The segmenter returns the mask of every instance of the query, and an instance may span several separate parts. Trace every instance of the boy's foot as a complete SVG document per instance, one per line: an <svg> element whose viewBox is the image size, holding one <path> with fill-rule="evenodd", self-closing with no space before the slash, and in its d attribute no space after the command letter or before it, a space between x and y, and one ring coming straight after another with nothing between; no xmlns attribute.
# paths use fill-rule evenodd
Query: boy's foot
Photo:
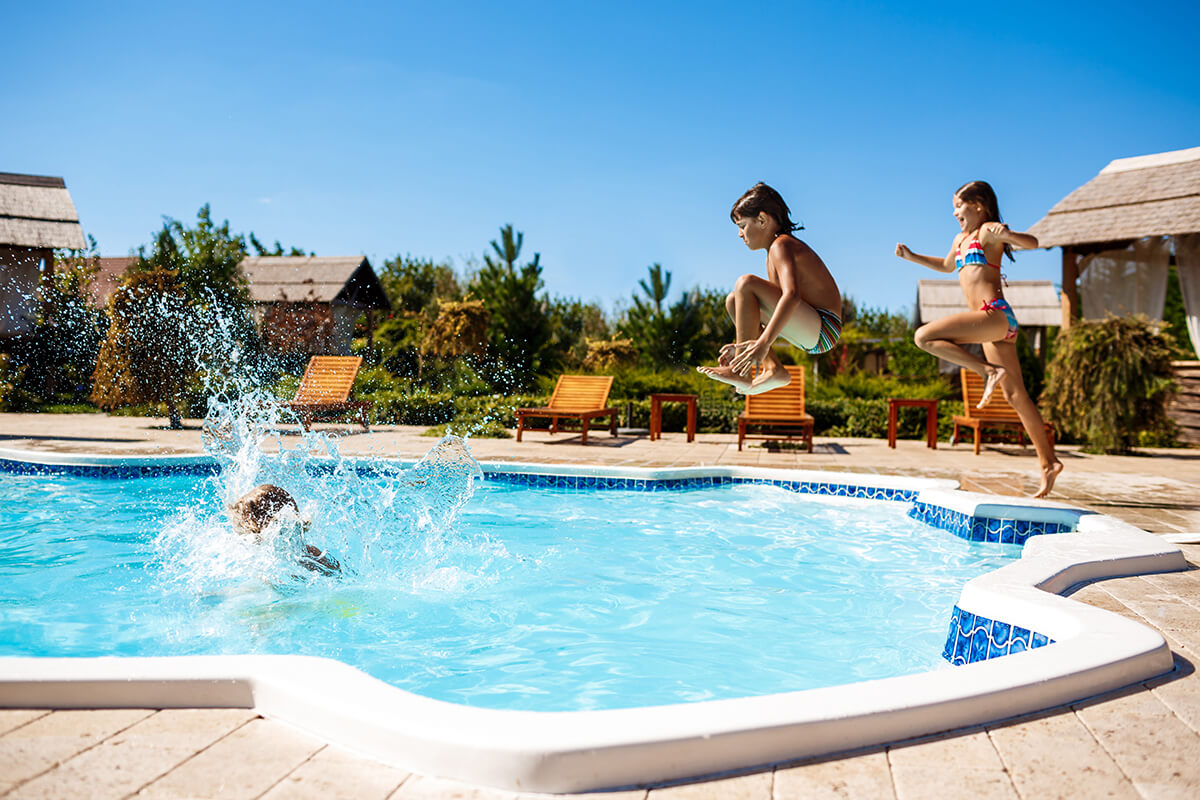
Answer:
<svg viewBox="0 0 1200 800"><path fill-rule="evenodd" d="M1006 370L1002 367L991 368L987 376L983 392L981 399L977 405L977 409L983 409L991 398L995 390L1006 373Z"/></svg>
<svg viewBox="0 0 1200 800"><path fill-rule="evenodd" d="M773 370L761 372L751 383L750 387L742 392L749 395L761 393L788 385L791 381L791 375L786 369L777 368Z"/></svg>
<svg viewBox="0 0 1200 800"><path fill-rule="evenodd" d="M1033 496L1036 498L1042 498L1049 494L1057 478L1063 469L1063 465L1061 461L1056 461L1048 467L1043 467L1042 482L1038 492Z"/></svg>
<svg viewBox="0 0 1200 800"><path fill-rule="evenodd" d="M716 367L701 366L696 368L699 372L718 381L726 383L733 386L737 391L742 392L748 390L751 386L751 380L733 371L732 368L726 365L720 365Z"/></svg>

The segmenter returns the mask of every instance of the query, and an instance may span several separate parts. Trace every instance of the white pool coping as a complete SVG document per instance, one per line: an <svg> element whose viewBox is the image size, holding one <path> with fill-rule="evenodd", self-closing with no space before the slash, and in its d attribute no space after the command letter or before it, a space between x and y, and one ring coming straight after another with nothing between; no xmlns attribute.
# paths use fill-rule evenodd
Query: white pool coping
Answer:
<svg viewBox="0 0 1200 800"><path fill-rule="evenodd" d="M966 611L1046 634L1054 644L991 660L914 675L756 697L605 711L541 712L480 709L422 697L391 686L339 661L306 656L202 656L147 658L0 658L0 708L247 708L315 734L324 740L410 771L516 791L575 792L658 783L792 761L994 721L1067 703L1154 677L1174 668L1171 653L1160 633L1117 615L1059 596L1074 585L1102 578L1186 569L1186 561L1176 545L1113 518L1046 501L1008 499L955 491L953 481L841 473L734 467L661 468L597 467L498 462L481 464L488 471L664 479L710 476L822 482L920 490L919 501L971 514L1077 523L1075 532L1030 537L1019 561L967 582L957 604ZM0 458L50 466L154 466L212 463L205 457L118 457L47 454L0 449Z"/></svg>

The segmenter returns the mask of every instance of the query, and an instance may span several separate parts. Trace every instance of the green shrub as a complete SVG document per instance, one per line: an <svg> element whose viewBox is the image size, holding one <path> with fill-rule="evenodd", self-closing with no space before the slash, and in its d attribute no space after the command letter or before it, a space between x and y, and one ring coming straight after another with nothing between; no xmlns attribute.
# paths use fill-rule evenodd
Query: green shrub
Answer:
<svg viewBox="0 0 1200 800"><path fill-rule="evenodd" d="M1169 334L1143 316L1110 317L1101 322L1080 322L1059 334L1054 357L1049 365L1042 403L1048 417L1064 432L1082 442L1089 452L1125 453L1144 440L1162 441L1173 440L1173 424L1166 414L1166 404L1174 388L1171 360L1173 343Z"/></svg>

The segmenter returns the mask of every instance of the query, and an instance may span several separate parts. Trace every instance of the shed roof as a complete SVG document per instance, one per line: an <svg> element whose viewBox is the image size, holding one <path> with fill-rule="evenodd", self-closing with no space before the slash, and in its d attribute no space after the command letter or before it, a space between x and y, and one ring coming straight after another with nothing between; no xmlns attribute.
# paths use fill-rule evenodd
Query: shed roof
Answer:
<svg viewBox="0 0 1200 800"><path fill-rule="evenodd" d="M61 177L42 176L0 172L0 245L34 248L62 248L83 249L85 243L75 207Z"/></svg>
<svg viewBox="0 0 1200 800"><path fill-rule="evenodd" d="M1200 232L1200 147L1188 149L1114 160L1095 177L1063 199L1030 229L1043 248L1116 242L1146 237Z"/></svg>
<svg viewBox="0 0 1200 800"><path fill-rule="evenodd" d="M1019 324L1029 326L1056 326L1062 323L1062 310L1058 292L1050 281L1028 281L1008 281L1004 287L1004 295L1013 308ZM968 310L958 280L923 279L918 281L917 310L916 324L922 324Z"/></svg>
<svg viewBox="0 0 1200 800"><path fill-rule="evenodd" d="M336 303L360 308L390 310L391 306L373 269L365 255L342 257L290 256L254 256L245 258L239 266L249 283L251 300L260 303L283 302L305 302Z"/></svg>

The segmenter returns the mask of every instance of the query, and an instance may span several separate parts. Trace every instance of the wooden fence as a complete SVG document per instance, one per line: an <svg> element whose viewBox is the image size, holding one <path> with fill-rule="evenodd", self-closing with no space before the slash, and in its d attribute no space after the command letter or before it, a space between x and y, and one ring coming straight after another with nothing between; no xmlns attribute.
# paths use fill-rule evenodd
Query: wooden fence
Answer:
<svg viewBox="0 0 1200 800"><path fill-rule="evenodd" d="M1176 395L1168 407L1168 414L1180 427L1179 439L1181 443L1200 446L1200 361L1173 361L1174 374L1178 385Z"/></svg>

